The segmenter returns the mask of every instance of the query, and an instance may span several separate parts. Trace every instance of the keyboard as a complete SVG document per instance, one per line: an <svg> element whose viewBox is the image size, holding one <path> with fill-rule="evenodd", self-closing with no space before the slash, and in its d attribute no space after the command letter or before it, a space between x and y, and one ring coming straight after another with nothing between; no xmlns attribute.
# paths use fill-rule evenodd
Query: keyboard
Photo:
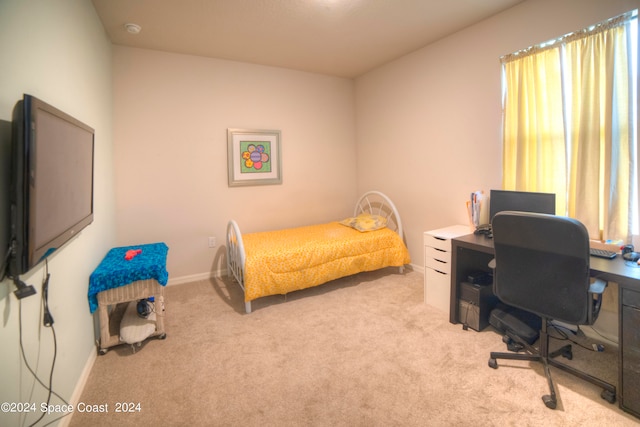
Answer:
<svg viewBox="0 0 640 427"><path fill-rule="evenodd" d="M612 259L616 257L617 253L615 252L603 249L590 248L590 255L593 256L603 258Z"/></svg>

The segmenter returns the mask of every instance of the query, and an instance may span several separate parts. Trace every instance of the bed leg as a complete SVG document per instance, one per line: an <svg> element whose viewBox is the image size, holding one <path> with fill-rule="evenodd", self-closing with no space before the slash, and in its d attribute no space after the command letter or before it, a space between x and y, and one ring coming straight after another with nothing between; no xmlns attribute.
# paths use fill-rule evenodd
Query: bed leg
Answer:
<svg viewBox="0 0 640 427"><path fill-rule="evenodd" d="M400 266L402 267L399 267L399 273L402 274L404 273L404 266Z"/></svg>
<svg viewBox="0 0 640 427"><path fill-rule="evenodd" d="M245 308L246 314L250 314L251 312L251 302L245 302Z"/></svg>

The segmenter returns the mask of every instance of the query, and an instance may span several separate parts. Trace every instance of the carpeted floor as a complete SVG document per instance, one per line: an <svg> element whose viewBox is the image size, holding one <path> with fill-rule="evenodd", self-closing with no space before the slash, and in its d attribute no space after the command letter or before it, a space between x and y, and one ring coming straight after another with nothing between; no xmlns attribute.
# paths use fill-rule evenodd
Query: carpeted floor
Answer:
<svg viewBox="0 0 640 427"><path fill-rule="evenodd" d="M489 352L506 350L500 336L489 327L480 333L448 323L448 315L423 303L423 274L410 271L402 275L391 269L348 277L316 288L254 301L254 312L246 316L240 288L226 277L166 288L166 340L148 340L133 354L129 346L120 346L97 358L80 401L89 404L108 404L109 413L74 413L69 425L247 426L567 426L638 425L638 420L600 398L600 389L552 368L559 395L558 409L552 411L543 405L541 395L548 393L542 367L535 363L500 361L497 371L487 366ZM576 349L572 363L583 365L605 379L617 384L617 354L614 347L600 353ZM133 412L115 413L118 402L134 402Z"/></svg>

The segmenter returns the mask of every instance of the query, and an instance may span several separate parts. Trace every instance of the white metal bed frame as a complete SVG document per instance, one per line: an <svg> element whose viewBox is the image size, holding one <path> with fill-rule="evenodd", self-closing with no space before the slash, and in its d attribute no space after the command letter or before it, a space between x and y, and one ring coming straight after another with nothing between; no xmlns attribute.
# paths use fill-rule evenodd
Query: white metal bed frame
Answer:
<svg viewBox="0 0 640 427"><path fill-rule="evenodd" d="M368 191L360 197L355 206L354 212L354 216L364 213L368 213L381 216L387 218L387 227L399 235L404 240L402 224L398 210L392 201L384 194L378 191ZM242 236L238 224L233 220L229 220L227 228L226 242L227 270L229 275L238 282L244 293L245 291L244 281L245 273L245 262L246 258ZM247 314L251 312L251 302L245 302L245 310ZM399 270L402 274L405 267L401 266Z"/></svg>

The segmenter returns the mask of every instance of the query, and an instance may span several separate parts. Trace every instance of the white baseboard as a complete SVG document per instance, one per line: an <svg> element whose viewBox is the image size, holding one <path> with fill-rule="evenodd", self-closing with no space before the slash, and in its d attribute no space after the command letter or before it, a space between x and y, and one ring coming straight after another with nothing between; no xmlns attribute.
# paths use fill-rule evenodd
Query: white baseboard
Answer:
<svg viewBox="0 0 640 427"><path fill-rule="evenodd" d="M167 286L171 286L176 285L202 280L206 280L210 278L226 276L228 271L226 269L210 272L196 274L177 277L173 278L169 278Z"/></svg>
<svg viewBox="0 0 640 427"><path fill-rule="evenodd" d="M409 264L412 270L418 272L422 274L424 274L424 266L420 266L412 263L413 264Z"/></svg>
<svg viewBox="0 0 640 427"><path fill-rule="evenodd" d="M76 384L74 391L70 399L69 398L69 402L74 408L77 407L77 403L79 402L86 384L94 364L97 357L97 352L95 347L92 347L92 351L91 351L78 381ZM59 427L67 427L70 423L73 413L65 417L60 420Z"/></svg>

